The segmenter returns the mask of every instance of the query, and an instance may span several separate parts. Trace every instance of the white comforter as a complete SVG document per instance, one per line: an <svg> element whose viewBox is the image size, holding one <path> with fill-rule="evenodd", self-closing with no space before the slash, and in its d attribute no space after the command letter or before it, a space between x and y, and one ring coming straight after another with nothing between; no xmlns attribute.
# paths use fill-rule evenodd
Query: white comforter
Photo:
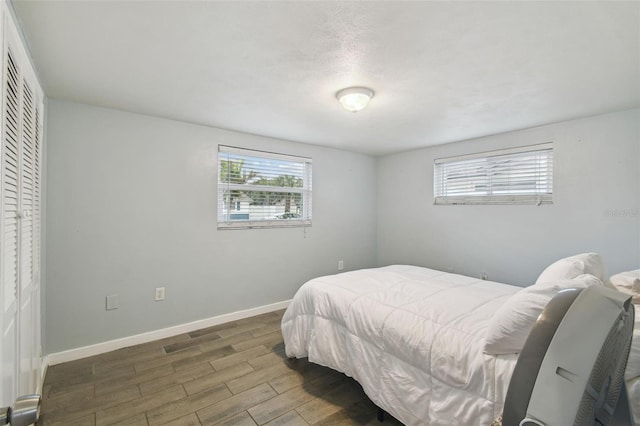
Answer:
<svg viewBox="0 0 640 426"><path fill-rule="evenodd" d="M350 272L311 280L299 289L283 318L282 327L287 357L308 357L310 361L343 372L357 380L374 403L408 425L489 425L501 412L511 374L517 359L516 355L491 356L482 352L488 321L501 304L521 288L413 266L394 265L388 267Z"/></svg>

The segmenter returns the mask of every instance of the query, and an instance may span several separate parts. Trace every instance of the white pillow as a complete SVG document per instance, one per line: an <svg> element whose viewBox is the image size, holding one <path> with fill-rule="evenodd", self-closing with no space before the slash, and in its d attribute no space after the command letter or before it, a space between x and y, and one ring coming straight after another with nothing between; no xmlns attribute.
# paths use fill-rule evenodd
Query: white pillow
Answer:
<svg viewBox="0 0 640 426"><path fill-rule="evenodd" d="M623 293L632 295L632 300L634 304L640 304L640 268L639 270L629 271L620 273L613 276L610 279L611 284L619 291ZM639 312L636 316L637 318L640 314Z"/></svg>
<svg viewBox="0 0 640 426"><path fill-rule="evenodd" d="M549 282L568 279L572 279L583 274L589 274L594 276L603 282L606 280L604 263L601 256L595 253L584 253L561 259L548 266L540 275L536 281L536 284L544 282Z"/></svg>
<svg viewBox="0 0 640 426"><path fill-rule="evenodd" d="M522 289L515 294L495 313L490 322L487 330L484 348L485 353L495 355L516 353L520 352L530 332L538 318L547 304L559 291L570 288L585 288L592 285L603 285L601 280L590 274L578 275L575 279L561 280L550 282L542 282Z"/></svg>

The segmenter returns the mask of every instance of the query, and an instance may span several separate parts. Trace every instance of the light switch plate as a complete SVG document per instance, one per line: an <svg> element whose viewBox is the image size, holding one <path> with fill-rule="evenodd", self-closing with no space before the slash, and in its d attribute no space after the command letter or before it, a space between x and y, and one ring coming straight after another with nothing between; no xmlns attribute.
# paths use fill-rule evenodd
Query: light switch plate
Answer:
<svg viewBox="0 0 640 426"><path fill-rule="evenodd" d="M159 287L155 289L155 300L157 301L161 301L165 299L165 287Z"/></svg>
<svg viewBox="0 0 640 426"><path fill-rule="evenodd" d="M119 300L119 298L117 294L116 295L112 295L106 296L106 310L113 310L118 308Z"/></svg>

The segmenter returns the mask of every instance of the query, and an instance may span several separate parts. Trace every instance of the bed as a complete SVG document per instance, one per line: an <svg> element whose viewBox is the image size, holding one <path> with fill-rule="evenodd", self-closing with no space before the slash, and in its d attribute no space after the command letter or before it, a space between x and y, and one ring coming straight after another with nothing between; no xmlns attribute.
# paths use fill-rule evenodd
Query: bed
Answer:
<svg viewBox="0 0 640 426"><path fill-rule="evenodd" d="M313 279L300 288L283 316L282 329L287 357L308 357L309 361L335 369L357 380L374 403L407 425L490 425L501 413L509 381L517 359L517 354L537 317L550 298L562 288L602 285L602 268L592 262L562 259L573 266L555 263L545 270L534 286L523 288L415 266L397 265L356 271ZM640 393L640 370L628 379L632 402Z"/></svg>

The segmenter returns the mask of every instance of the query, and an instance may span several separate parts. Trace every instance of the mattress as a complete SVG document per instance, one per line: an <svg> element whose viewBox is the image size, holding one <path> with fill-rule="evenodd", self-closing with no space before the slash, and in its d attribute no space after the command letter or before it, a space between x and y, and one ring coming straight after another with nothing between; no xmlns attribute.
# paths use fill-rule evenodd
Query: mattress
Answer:
<svg viewBox="0 0 640 426"><path fill-rule="evenodd" d="M519 287L414 266L395 265L381 268L361 270L313 279L300 288L283 316L282 327L287 357L308 357L309 361L340 371L356 379L373 402L407 425L489 425L501 412L511 374L517 359L516 354L495 356L483 354L485 331L493 314Z"/></svg>

